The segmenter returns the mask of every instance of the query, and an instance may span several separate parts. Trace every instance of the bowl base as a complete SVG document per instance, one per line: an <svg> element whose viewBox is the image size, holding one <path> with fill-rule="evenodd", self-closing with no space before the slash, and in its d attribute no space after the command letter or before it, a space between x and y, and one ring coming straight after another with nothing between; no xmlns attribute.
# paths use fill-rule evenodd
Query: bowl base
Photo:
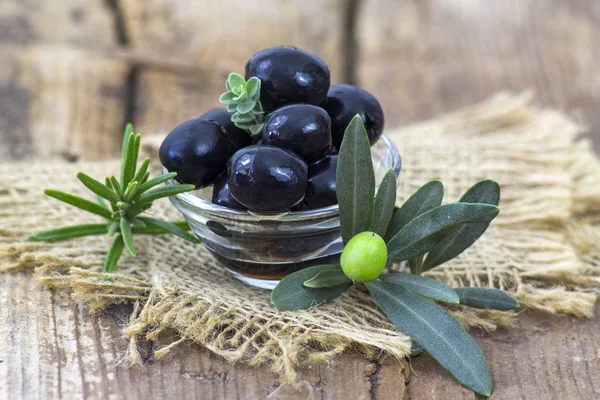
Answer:
<svg viewBox="0 0 600 400"><path fill-rule="evenodd" d="M224 268L231 273L235 278L242 282L251 286L263 289L273 290L280 281L279 279L263 279L255 278L243 275L226 267Z"/></svg>

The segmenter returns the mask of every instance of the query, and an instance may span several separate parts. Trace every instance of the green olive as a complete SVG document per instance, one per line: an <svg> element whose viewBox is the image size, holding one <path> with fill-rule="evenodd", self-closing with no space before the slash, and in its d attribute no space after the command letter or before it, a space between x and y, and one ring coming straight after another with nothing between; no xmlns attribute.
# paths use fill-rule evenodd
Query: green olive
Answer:
<svg viewBox="0 0 600 400"><path fill-rule="evenodd" d="M343 271L347 277L356 282L368 282L377 279L381 274L386 264L387 256L387 248L385 242L378 234L371 232L363 232L353 237L346 245L342 253L340 262Z"/></svg>

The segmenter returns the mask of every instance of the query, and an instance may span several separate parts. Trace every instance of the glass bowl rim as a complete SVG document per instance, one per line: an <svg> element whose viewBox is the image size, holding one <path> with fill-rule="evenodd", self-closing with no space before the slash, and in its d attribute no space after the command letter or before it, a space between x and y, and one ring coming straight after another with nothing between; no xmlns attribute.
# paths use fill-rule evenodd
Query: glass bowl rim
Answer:
<svg viewBox="0 0 600 400"><path fill-rule="evenodd" d="M324 218L335 217L339 215L339 204L311 210L299 211L289 211L281 213L258 213L246 210L237 210L214 204L195 195L191 192L187 192L172 196L185 205L189 209L193 210L199 213L206 213L219 216L226 219L243 220L249 222L258 222L271 220L284 222L299 221L307 221ZM395 162L401 158L397 148L390 138L383 133L380 138L394 154L394 161L391 167L398 179L401 167L401 162ZM166 182L167 185L176 185L181 184L174 179L172 179ZM168 173L167 169L163 167L163 173Z"/></svg>

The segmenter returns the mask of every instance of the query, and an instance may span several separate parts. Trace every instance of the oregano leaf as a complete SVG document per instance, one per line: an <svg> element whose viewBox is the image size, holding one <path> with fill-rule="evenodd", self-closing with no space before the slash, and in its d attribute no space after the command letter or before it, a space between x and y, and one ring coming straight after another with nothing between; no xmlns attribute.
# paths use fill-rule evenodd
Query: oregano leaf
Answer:
<svg viewBox="0 0 600 400"><path fill-rule="evenodd" d="M231 92L225 92L220 96L219 100L222 104L229 105L235 104L234 97L236 96Z"/></svg>
<svg viewBox="0 0 600 400"><path fill-rule="evenodd" d="M249 128L252 135L254 136L259 135L262 133L264 126L264 124L257 124L259 125L254 125Z"/></svg>
<svg viewBox="0 0 600 400"><path fill-rule="evenodd" d="M250 112L255 106L256 105L255 101L251 100L237 105L236 111L241 114L246 114Z"/></svg>
<svg viewBox="0 0 600 400"><path fill-rule="evenodd" d="M255 100L257 100L258 96L260 95L261 81L256 77L251 77L247 82L247 93L249 97Z"/></svg>
<svg viewBox="0 0 600 400"><path fill-rule="evenodd" d="M247 86L246 81L242 75L235 73L231 72L227 78L227 82L232 91L235 89L242 88L245 90Z"/></svg>

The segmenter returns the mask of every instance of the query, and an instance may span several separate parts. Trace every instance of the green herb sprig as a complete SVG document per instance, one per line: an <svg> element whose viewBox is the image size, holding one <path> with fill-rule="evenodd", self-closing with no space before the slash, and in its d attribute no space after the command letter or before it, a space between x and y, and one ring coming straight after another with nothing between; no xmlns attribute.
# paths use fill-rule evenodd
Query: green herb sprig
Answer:
<svg viewBox="0 0 600 400"><path fill-rule="evenodd" d="M51 189L44 190L45 194L73 206L104 218L106 222L70 226L46 231L33 235L28 239L34 241L47 241L62 240L85 236L107 234L114 239L105 259L103 272L111 272L115 270L122 252L126 248L133 257L137 254L133 244L133 234L153 235L162 234L172 234L194 243L201 243L196 237L189 233L189 227L185 221L169 222L140 215L151 208L154 200L194 190L194 185L185 185L157 186L175 177L177 173L169 173L150 179L149 165L151 160L147 158L136 169L140 145L141 135L133 133L133 126L128 124L123 138L120 180L113 176L107 177L103 183L82 172L76 174L81 183L96 195L98 203L74 195Z"/></svg>
<svg viewBox="0 0 600 400"><path fill-rule="evenodd" d="M473 339L448 312L433 301L486 309L511 310L519 306L516 300L501 290L489 288L452 288L437 280L419 275L457 256L469 247L482 235L499 212L500 187L496 182L489 180L480 181L466 192L457 203L442 205L444 190L441 181L432 181L423 186L400 207L395 206L396 192L396 180L392 169L386 173L376 193L375 180L368 139L361 117L357 115L347 127L339 153L336 178L342 239L345 245L362 232L371 232L384 238L387 249L387 265L406 261L412 273L392 272L380 274L378 279L363 282L375 302L392 323L413 339L412 355L427 351L463 384L481 395L488 396L492 393L491 376L481 350ZM281 310L305 309L333 300L355 284L341 265L320 265L301 270L284 277L271 293L271 302ZM371 267L367 258L365 268Z"/></svg>
<svg viewBox="0 0 600 400"><path fill-rule="evenodd" d="M264 125L264 111L260 99L261 81L256 77L252 77L246 81L241 75L234 73L230 73L226 81L226 87L227 91L221 95L219 101L227 106L227 110L233 113L231 119L237 127L249 133L251 137L256 138L261 135Z"/></svg>

